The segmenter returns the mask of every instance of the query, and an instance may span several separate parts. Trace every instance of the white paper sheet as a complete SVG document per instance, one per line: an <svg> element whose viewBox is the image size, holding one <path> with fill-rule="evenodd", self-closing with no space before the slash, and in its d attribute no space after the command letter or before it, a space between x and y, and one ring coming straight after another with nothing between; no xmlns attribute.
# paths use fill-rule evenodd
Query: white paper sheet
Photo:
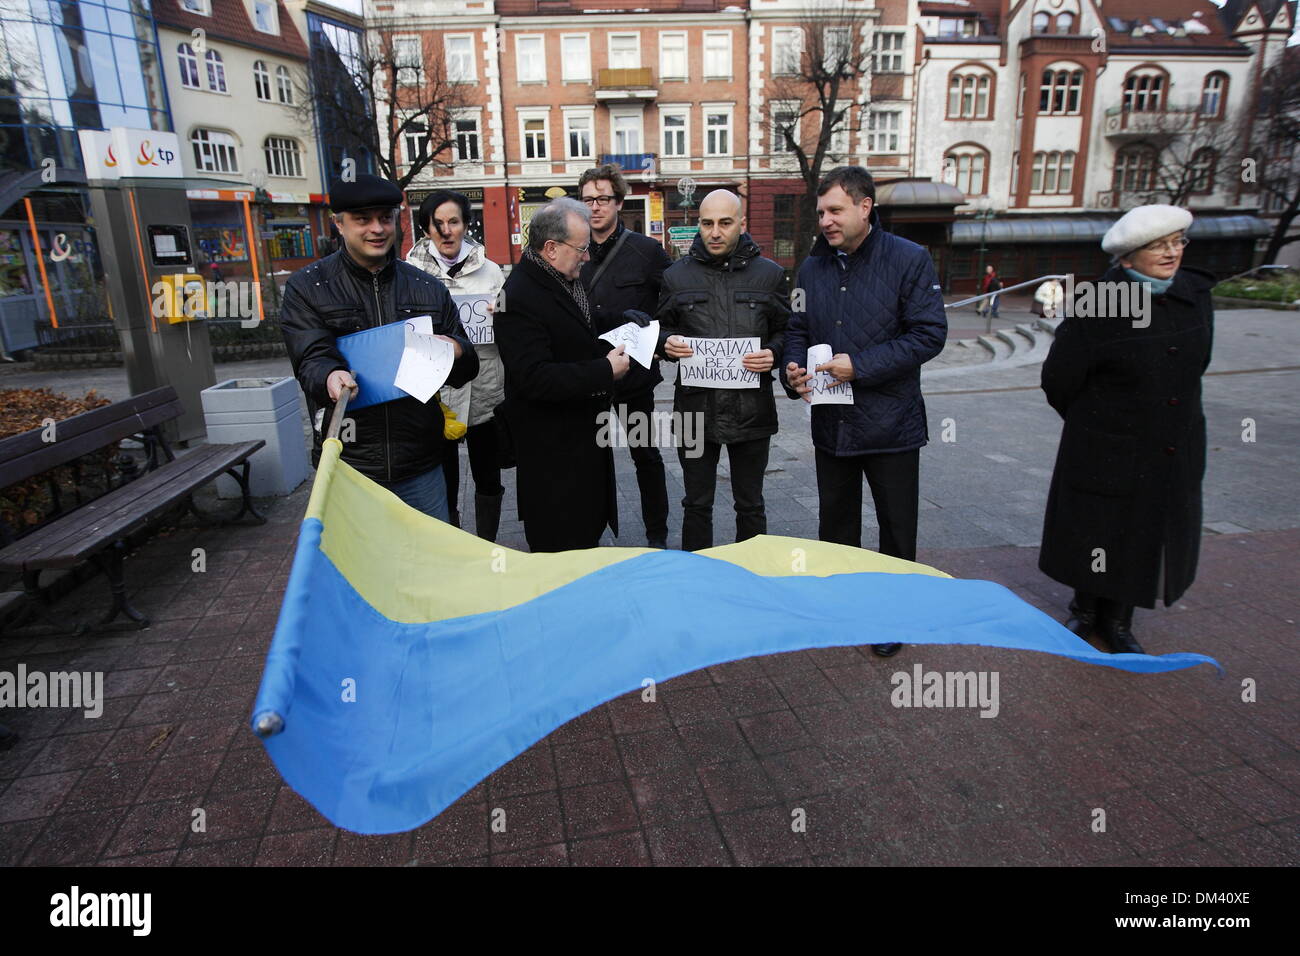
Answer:
<svg viewBox="0 0 1300 956"><path fill-rule="evenodd" d="M854 404L851 382L838 382L828 371L814 372L808 383L813 389L809 396L812 405L827 404ZM810 372L819 365L829 363L834 356L830 344L819 344L809 347L807 357L807 367Z"/></svg>
<svg viewBox="0 0 1300 956"><path fill-rule="evenodd" d="M740 338L697 338L685 337L686 342L694 351L694 355L679 360L679 384L699 387L736 389L741 388L756 388L760 386L759 374L743 368L743 355L758 351L760 346L758 337Z"/></svg>
<svg viewBox="0 0 1300 956"><path fill-rule="evenodd" d="M403 352L393 385L422 402L428 402L437 392L447 378L455 359L454 346L448 341L434 337L431 316L425 315L406 320L404 324L405 343Z"/></svg>
<svg viewBox="0 0 1300 956"><path fill-rule="evenodd" d="M479 294L453 294L452 298L458 310L460 320L471 343L475 345L494 344L494 335L493 314L488 307L494 300L495 296Z"/></svg>
<svg viewBox="0 0 1300 956"><path fill-rule="evenodd" d="M660 326L658 320L653 320L644 328L631 321L600 335L600 339L609 343L612 347L625 346L625 353L643 367L649 369L653 360L654 349L658 341Z"/></svg>

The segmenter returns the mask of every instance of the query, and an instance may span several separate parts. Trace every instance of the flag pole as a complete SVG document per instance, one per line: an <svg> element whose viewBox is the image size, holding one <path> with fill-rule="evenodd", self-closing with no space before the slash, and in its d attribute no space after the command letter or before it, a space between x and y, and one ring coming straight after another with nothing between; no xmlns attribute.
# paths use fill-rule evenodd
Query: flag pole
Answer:
<svg viewBox="0 0 1300 956"><path fill-rule="evenodd" d="M329 423L326 439L338 439L339 437L347 405L354 388L345 388L340 390L340 395Z"/></svg>

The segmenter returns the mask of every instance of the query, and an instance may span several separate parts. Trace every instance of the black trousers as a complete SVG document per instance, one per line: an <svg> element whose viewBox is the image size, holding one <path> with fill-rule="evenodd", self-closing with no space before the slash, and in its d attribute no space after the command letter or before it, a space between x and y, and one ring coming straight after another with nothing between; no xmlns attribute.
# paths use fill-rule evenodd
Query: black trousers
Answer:
<svg viewBox="0 0 1300 956"><path fill-rule="evenodd" d="M495 421L489 421L468 427L463 440L467 447L471 472L477 493L493 497L503 491L498 456ZM460 470L459 465L459 451L460 441L445 441L443 447L443 472L446 480L448 505L451 512L457 512Z"/></svg>
<svg viewBox="0 0 1300 956"><path fill-rule="evenodd" d="M627 416L634 413L644 417L646 442L643 446L629 448L635 468L641 502L641 511L647 540L661 540L667 537L667 522L669 507L664 464L660 451L653 443L652 428L654 405L654 393L652 389L621 401L613 410L613 414L628 422Z"/></svg>
<svg viewBox="0 0 1300 956"><path fill-rule="evenodd" d="M879 553L910 560L916 559L919 486L919 449L904 452L837 457L817 449L815 458L819 497L819 540L861 547L862 503L862 479L864 474L871 491L880 532Z"/></svg>
<svg viewBox="0 0 1300 956"><path fill-rule="evenodd" d="M702 454L695 458L687 457L685 448L678 449L685 490L682 541L682 550L695 551L711 547L713 543L713 510L718 466L722 444L704 441L701 446ZM736 519L736 542L766 533L766 518L763 494L763 481L770 450L770 437L750 441L727 444Z"/></svg>

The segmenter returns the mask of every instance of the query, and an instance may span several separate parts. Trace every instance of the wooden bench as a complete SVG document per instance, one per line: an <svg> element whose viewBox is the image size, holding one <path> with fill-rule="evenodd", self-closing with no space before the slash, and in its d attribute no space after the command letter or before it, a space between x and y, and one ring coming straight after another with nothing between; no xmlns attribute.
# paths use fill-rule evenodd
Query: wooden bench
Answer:
<svg viewBox="0 0 1300 956"><path fill-rule="evenodd" d="M230 521L249 513L259 524L266 520L254 510L248 479L251 456L265 444L262 440L233 444L202 445L177 458L158 427L183 413L174 388L167 386L56 423L53 441L47 441L46 429L37 429L0 440L0 489L20 482L130 437L142 441L147 458L145 471L138 477L90 501L65 512L0 550L0 571L21 572L30 610L48 621L52 619L39 591L40 571L73 568L89 560L99 565L109 580L113 605L96 627L108 627L121 613L129 619L125 626L139 628L148 626L148 620L126 601L123 566L127 538L179 504L203 519L193 503L192 492L224 473L238 481L243 496L240 510Z"/></svg>

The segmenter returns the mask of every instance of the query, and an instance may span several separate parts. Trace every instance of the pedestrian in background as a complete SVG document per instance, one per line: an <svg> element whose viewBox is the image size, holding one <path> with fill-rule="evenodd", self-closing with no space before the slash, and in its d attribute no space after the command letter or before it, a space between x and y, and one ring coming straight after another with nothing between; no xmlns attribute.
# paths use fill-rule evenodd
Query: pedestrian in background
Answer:
<svg viewBox="0 0 1300 956"><path fill-rule="evenodd" d="M634 321L647 321L657 308L664 270L672 263L660 242L626 228L619 218L629 187L619 167L610 163L587 170L578 181L582 200L591 211L592 242L589 261L583 265L581 275L588 297L597 334L603 334L630 321L627 312L635 312ZM664 466L660 450L650 440L628 448L635 467L647 544L654 548L667 548L668 499ZM650 422L654 407L654 389L662 380L658 359L652 359L648 369L633 361L626 376L616 383L614 396L615 416L627 422L629 413Z"/></svg>
<svg viewBox="0 0 1300 956"><path fill-rule="evenodd" d="M1075 590L1066 627L1085 638L1099 634L1114 653L1142 653L1130 627L1135 605L1154 609L1157 599L1173 605L1192 583L1198 562L1202 508L1201 485L1206 463L1206 430L1201 398L1201 378L1211 358L1213 323L1211 292L1215 279L1207 272L1180 266L1192 213L1170 205L1149 205L1130 210L1106 232L1101 246L1116 259L1100 281L1147 285L1151 294L1150 315L1071 316L1062 321L1042 370L1042 387L1050 404L1065 420L1047 504L1039 563L1042 572Z"/></svg>
<svg viewBox="0 0 1300 956"><path fill-rule="evenodd" d="M460 193L439 189L425 198L418 211L417 222L424 235L409 251L407 262L438 278L453 295L484 295L492 298L487 307L490 313L504 281L501 268L487 258L484 247L466 234L472 208L467 197ZM463 439L467 449L475 493L475 529L477 536L494 542L499 528L503 493L494 409L504 400L504 372L495 342L475 345L479 360L479 372L473 381L459 388L444 387L440 398L468 428ZM458 496L460 475L459 454L460 440L445 442L442 463L446 483L451 524L460 527Z"/></svg>
<svg viewBox="0 0 1300 956"><path fill-rule="evenodd" d="M1052 278L1040 285L1035 293L1033 311L1037 314L1046 318L1055 318L1061 314L1064 298L1064 290L1059 280Z"/></svg>
<svg viewBox="0 0 1300 956"><path fill-rule="evenodd" d="M990 264L986 268L985 274L981 281L979 293L986 294L999 291L1003 286L994 266ZM998 318L999 295L994 295L989 298L982 300L977 307L977 314L981 315L990 314L992 318Z"/></svg>

